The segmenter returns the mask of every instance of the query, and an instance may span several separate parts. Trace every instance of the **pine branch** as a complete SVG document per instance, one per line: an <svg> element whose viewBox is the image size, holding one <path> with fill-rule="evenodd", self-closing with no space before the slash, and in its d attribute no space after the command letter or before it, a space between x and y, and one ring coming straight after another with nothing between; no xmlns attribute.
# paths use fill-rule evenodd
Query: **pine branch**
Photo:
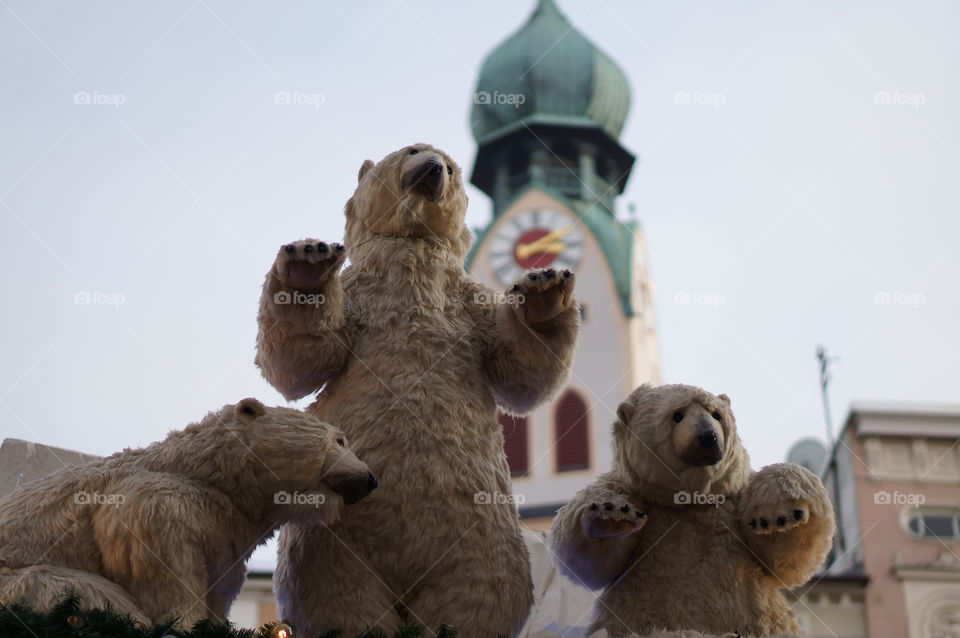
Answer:
<svg viewBox="0 0 960 638"><path fill-rule="evenodd" d="M111 609L81 610L78 597L69 595L48 613L39 613L26 606L19 604L0 606L0 637L5 638L252 638L278 638L278 629L290 626L277 623L268 623L255 630L236 627L229 623L217 624L206 620L198 623L188 632L174 629L170 623L155 626L148 629L140 628L127 616L120 615ZM401 624L391 637L378 628L371 628L361 633L357 638L421 638L423 631L419 626ZM434 638L456 638L456 630L448 625L442 625ZM344 638L340 630L328 630L317 638ZM288 638L300 638L294 630Z"/></svg>

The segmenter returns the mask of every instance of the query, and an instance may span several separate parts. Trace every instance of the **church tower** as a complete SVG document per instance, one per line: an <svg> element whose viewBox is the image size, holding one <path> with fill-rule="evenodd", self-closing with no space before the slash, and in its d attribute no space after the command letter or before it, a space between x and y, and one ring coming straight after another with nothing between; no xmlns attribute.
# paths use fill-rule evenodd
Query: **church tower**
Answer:
<svg viewBox="0 0 960 638"><path fill-rule="evenodd" d="M466 267L475 277L499 289L507 288L527 269L547 266L572 269L577 275L576 297L581 306L582 327L572 377L555 399L525 417L500 416L521 517L532 527L548 526L555 510L596 475L611 469L610 430L618 403L642 382L659 382L659 362L643 239L638 222L619 219L615 208L636 160L618 141L630 106L628 80L613 61L570 25L552 0L540 0L527 22L488 55L479 74L470 121L478 149L470 181L493 200L493 218L477 234Z"/></svg>

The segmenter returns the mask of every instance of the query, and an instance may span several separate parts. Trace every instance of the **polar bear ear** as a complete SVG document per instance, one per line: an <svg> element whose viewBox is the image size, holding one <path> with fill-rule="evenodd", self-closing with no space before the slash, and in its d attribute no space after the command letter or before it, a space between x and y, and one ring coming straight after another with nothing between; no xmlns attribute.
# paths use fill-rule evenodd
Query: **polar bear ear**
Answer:
<svg viewBox="0 0 960 638"><path fill-rule="evenodd" d="M632 391L623 402L621 402L617 409L617 414L619 421L628 426L634 414L641 397L650 392L655 388L651 383L645 383Z"/></svg>
<svg viewBox="0 0 960 638"><path fill-rule="evenodd" d="M245 398L238 403L235 408L235 413L237 420L245 423L249 422L266 413L266 408L261 402L254 398Z"/></svg>
<svg viewBox="0 0 960 638"><path fill-rule="evenodd" d="M721 394L717 396L719 397L718 398L722 400L730 407L731 401L727 394Z"/></svg>
<svg viewBox="0 0 960 638"><path fill-rule="evenodd" d="M363 162L360 168L358 174L358 183L362 180L364 176L369 170L375 166L374 162L368 159Z"/></svg>

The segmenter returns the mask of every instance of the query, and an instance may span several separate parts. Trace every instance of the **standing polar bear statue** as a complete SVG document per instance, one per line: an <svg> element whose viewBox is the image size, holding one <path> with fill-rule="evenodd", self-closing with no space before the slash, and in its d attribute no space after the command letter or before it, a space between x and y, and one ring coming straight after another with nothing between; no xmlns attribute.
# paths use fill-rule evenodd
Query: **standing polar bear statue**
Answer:
<svg viewBox="0 0 960 638"><path fill-rule="evenodd" d="M799 626L781 589L803 585L821 564L830 548L834 530L834 510L822 483L813 473L795 464L774 464L752 473L748 457L739 440L729 398L686 385L640 386L619 405L613 431L614 469L584 489L556 514L549 540L559 569L584 586L600 591L589 632L604 628L611 637L639 635L673 636L688 635L656 632L689 630L751 636L799 632Z"/></svg>
<svg viewBox="0 0 960 638"><path fill-rule="evenodd" d="M467 201L459 167L444 152L422 143L397 150L376 164L368 160L360 167L357 189L346 205L345 246L310 239L283 246L267 275L260 304L256 361L267 380L290 400L323 390L308 411L343 428L357 453L378 477L380 488L333 526L288 525L281 531L275 583L280 615L291 620L305 636L336 628L350 636L372 626L393 632L400 622L419 623L433 632L446 622L466 637L512 636L521 629L533 600L529 559L514 504L476 498L480 492L510 494L511 482L496 414L498 405L511 412L526 413L558 391L570 372L580 317L573 298L574 274L550 269L530 271L515 283L506 299L469 277L462 267L472 238L464 223ZM346 256L352 263L339 274Z"/></svg>

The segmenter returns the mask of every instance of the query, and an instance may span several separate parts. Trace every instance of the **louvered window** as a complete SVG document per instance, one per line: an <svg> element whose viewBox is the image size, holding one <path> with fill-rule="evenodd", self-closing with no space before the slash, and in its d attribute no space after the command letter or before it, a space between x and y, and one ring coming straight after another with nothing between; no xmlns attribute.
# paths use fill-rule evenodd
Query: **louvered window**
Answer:
<svg viewBox="0 0 960 638"><path fill-rule="evenodd" d="M586 404L577 392L568 389L557 403L555 414L556 430L556 466L557 472L563 472L588 469L590 464L588 413Z"/></svg>

